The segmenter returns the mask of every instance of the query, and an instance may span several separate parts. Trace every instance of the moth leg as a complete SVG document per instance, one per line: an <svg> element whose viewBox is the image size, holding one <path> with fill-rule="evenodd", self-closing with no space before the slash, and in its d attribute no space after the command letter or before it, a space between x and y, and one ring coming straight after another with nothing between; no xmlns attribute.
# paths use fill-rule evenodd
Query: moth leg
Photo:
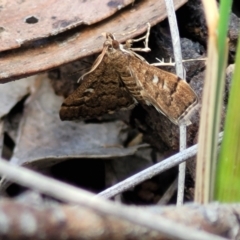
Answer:
<svg viewBox="0 0 240 240"><path fill-rule="evenodd" d="M130 39L126 41L125 46L126 48L131 50L134 51L148 52L152 50L148 47L149 40L150 30L151 26L150 23L147 23L147 30L146 35L140 38L136 39ZM145 40L144 43L144 48L131 48L131 47L134 42L138 42L143 40Z"/></svg>

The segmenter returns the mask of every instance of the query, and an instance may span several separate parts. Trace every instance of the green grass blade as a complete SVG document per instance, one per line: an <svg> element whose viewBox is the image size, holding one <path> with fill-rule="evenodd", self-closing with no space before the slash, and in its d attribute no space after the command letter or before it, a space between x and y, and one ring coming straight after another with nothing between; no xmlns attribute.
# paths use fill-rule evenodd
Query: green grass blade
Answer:
<svg viewBox="0 0 240 240"><path fill-rule="evenodd" d="M228 54L227 36L229 19L229 15L232 4L232 0L222 0L220 4L220 14L218 18L218 8L213 5L217 2L210 0L203 0L204 7L208 26L208 56L205 82L204 85L203 98L201 116L199 139L199 149L197 157L197 170L195 194L195 201L202 203L207 203L215 198L214 197L215 177L217 160L217 140L220 127L220 123L223 99L223 93L225 78L225 72Z"/></svg>
<svg viewBox="0 0 240 240"><path fill-rule="evenodd" d="M214 198L214 188L216 184L215 182L217 159L217 148L216 140L219 130L223 99L223 92L225 80L225 72L228 56L228 45L227 38L229 21L232 4L232 0L220 0L220 12L218 26L218 55L219 56L218 61L218 70L217 75L218 77L216 87L215 103L214 112L214 116L213 120L215 124L212 130L213 141L214 141L212 145L214 146L212 157L211 169L210 198L212 201Z"/></svg>
<svg viewBox="0 0 240 240"><path fill-rule="evenodd" d="M230 93L226 118L225 122L224 135L220 153L217 172L216 179L216 184L215 199L224 202L240 202L240 109L239 100L240 78L240 45L238 40L237 54L236 57L235 70L233 76Z"/></svg>

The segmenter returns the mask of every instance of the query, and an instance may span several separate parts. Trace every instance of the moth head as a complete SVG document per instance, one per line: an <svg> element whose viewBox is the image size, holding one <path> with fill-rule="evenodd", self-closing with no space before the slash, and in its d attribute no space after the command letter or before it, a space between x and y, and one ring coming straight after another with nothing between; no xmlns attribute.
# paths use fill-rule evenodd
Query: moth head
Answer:
<svg viewBox="0 0 240 240"><path fill-rule="evenodd" d="M117 50L118 48L119 50L119 42L115 40L112 40L112 48Z"/></svg>
<svg viewBox="0 0 240 240"><path fill-rule="evenodd" d="M106 39L107 40L115 40L115 36L114 38L113 34L106 32L102 33L102 34Z"/></svg>
<svg viewBox="0 0 240 240"><path fill-rule="evenodd" d="M110 59L114 59L118 57L119 53L119 45L120 45L118 41L114 40L106 40L104 43L104 48L106 49L106 53Z"/></svg>

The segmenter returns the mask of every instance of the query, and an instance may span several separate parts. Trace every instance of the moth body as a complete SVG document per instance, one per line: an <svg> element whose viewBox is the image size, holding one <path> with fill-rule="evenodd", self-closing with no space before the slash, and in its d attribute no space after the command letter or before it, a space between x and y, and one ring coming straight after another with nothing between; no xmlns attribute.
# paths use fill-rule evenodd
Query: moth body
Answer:
<svg viewBox="0 0 240 240"><path fill-rule="evenodd" d="M80 85L70 96L65 99L60 111L60 118L63 120L70 120L82 118L90 118L97 117L106 113L111 113L117 110L124 110L129 109L135 106L137 102L144 104L151 105L159 112L163 114L167 117L175 124L179 125L188 122L188 117L190 113L196 106L198 102L197 96L188 83L177 76L171 73L162 70L149 64L145 59L134 52L126 45L121 44L115 40L112 34L107 33L102 52L97 58L90 71L81 77Z"/></svg>

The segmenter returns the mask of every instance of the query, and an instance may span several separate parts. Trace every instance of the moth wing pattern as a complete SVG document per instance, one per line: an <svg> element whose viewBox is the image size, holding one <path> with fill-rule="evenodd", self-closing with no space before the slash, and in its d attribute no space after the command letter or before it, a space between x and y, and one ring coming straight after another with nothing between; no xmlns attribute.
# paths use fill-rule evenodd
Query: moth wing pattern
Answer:
<svg viewBox="0 0 240 240"><path fill-rule="evenodd" d="M194 109L198 102L198 97L194 91L187 82L183 80L176 75L165 71L158 68L142 61L136 57L129 56L130 59L129 63L132 70L132 74L135 79L141 87L141 95L147 105L152 105L160 112L169 118L173 123L178 125L186 120L187 124L189 122L187 118L191 112L192 109Z"/></svg>
<svg viewBox="0 0 240 240"><path fill-rule="evenodd" d="M107 113L112 113L119 110L124 110L132 108L137 102L154 106L157 111L163 114L176 125L185 124L189 123L188 117L197 104L198 99L196 94L188 83L171 73L162 70L149 64L144 58L133 52L128 44L123 45L116 41L112 34L106 32L106 39L104 43L102 52L97 58L90 71L83 75L84 79L80 82L80 86L71 94L65 100L62 105L60 112L60 116L61 120L87 119L97 117Z"/></svg>
<svg viewBox="0 0 240 240"><path fill-rule="evenodd" d="M95 70L90 72L81 80L78 88L65 99L62 105L59 113L61 120L67 120L90 119L95 118L108 113L112 113L118 110L124 110L133 108L135 106L136 102L124 86L121 81L118 74L104 56L102 60Z"/></svg>

